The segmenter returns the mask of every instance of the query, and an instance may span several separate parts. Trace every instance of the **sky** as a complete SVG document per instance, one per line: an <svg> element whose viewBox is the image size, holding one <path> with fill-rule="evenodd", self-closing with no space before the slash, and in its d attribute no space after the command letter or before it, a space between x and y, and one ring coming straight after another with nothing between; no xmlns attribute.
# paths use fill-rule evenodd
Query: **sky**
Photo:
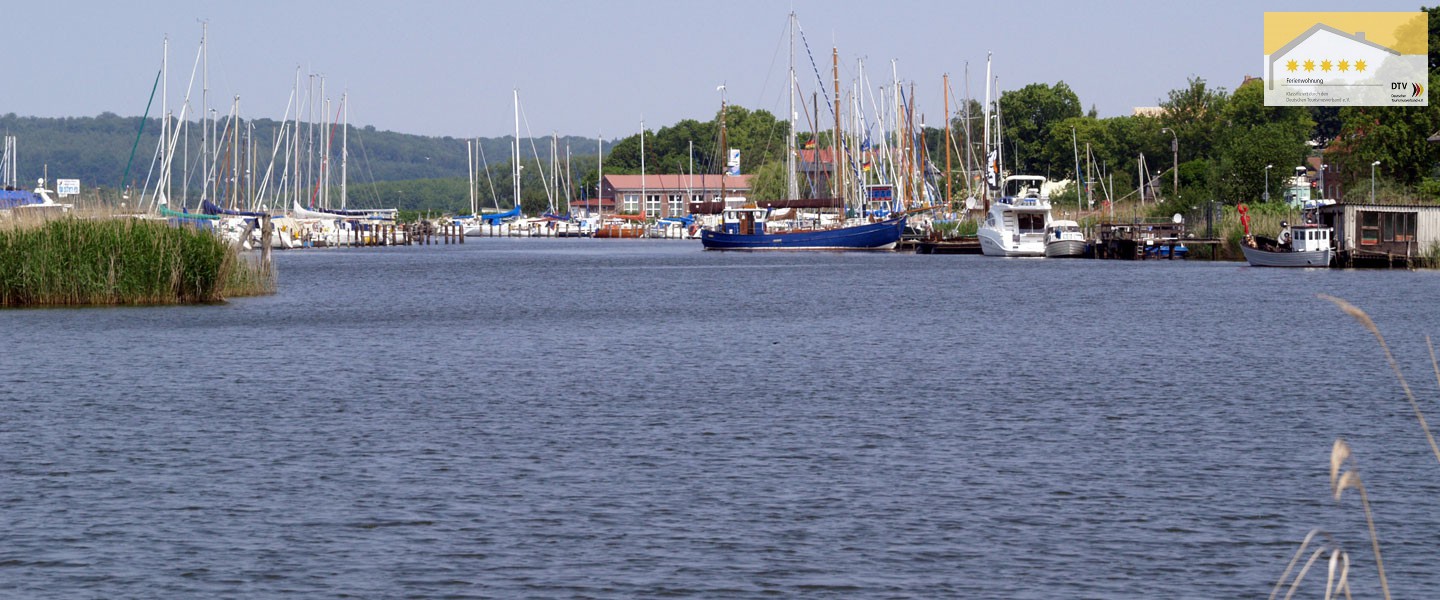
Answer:
<svg viewBox="0 0 1440 600"><path fill-rule="evenodd" d="M1103 117L1129 115L1136 106L1154 106L1193 76L1232 91L1246 76L1262 74L1264 11L1417 11L1422 0L1149 2L828 0L698 2L687 0L340 0L144 0L51 0L12 2L2 11L10 32L4 71L11 89L0 101L0 113L47 117L81 117L110 112L129 117L143 114L169 38L169 104L174 110L185 96L206 22L210 107L224 116L238 94L242 118L283 118L299 68L304 94L312 74L322 75L333 107L348 92L349 124L427 136L499 137L515 131L512 90L520 92L521 136L570 135L615 139L689 119L710 120L719 109L722 91L730 104L786 115L787 14L794 10L804 39L797 42L797 79L806 97L817 90L817 69L830 87L831 47L839 49L841 86L848 89L863 67L872 90L897 78L908 92L913 83L918 113L935 123L944 109L943 76L949 73L952 111L964 96L983 97L987 52L1000 90L1063 81ZM190 94L193 107L202 104L199 74Z"/></svg>

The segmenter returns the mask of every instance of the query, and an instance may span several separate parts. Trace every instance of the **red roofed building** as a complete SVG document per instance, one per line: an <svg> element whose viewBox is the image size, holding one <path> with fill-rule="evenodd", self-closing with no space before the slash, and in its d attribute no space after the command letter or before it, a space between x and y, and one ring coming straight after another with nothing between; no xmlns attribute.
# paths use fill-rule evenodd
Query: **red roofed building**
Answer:
<svg viewBox="0 0 1440 600"><path fill-rule="evenodd" d="M692 213L691 206L711 204L719 197L747 197L750 191L750 175L729 175L722 177L716 174L699 175L669 174L648 174L646 175L606 175L602 180L600 206L606 213L638 214L653 218L686 215Z"/></svg>

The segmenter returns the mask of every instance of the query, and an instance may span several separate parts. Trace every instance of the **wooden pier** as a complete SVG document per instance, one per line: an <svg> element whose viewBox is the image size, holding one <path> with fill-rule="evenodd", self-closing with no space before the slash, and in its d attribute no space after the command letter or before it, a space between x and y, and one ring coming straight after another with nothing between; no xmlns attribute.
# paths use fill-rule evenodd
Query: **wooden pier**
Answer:
<svg viewBox="0 0 1440 600"><path fill-rule="evenodd" d="M1210 257L1214 260L1221 240L1212 238L1202 238L1188 237L1184 223L1164 222L1107 222L1099 224L1097 236L1091 243L1094 258L1127 260L1174 259L1177 254L1177 248L1183 247L1189 250L1199 247L1211 247Z"/></svg>
<svg viewBox="0 0 1440 600"><path fill-rule="evenodd" d="M982 254L980 243L977 236L964 236L956 238L939 240L906 240L899 249L912 249L918 254Z"/></svg>

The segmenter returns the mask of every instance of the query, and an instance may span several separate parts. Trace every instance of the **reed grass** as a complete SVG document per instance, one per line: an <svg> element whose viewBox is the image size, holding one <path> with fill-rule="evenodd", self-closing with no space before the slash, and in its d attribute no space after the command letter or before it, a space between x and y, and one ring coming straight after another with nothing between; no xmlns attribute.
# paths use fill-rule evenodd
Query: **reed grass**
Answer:
<svg viewBox="0 0 1440 600"><path fill-rule="evenodd" d="M187 227L173 227L163 221L124 217L92 217L64 216L57 218L27 218L7 220L0 227L0 306L133 305L217 302L229 297L273 293L275 286L273 270L248 259L211 232Z"/></svg>
<svg viewBox="0 0 1440 600"><path fill-rule="evenodd" d="M1368 495L1348 443L1343 439L1337 439L1331 449L1331 491L1338 503L1347 489L1355 489L1365 513L1365 524L1369 529L1369 543L1375 554L1375 568L1380 574L1380 589L1386 600L1390 600L1390 584L1385 577L1385 564L1380 555L1380 537L1375 530L1375 518L1371 511ZM1404 393L1430 446L1430 452L1436 456L1436 462L1440 462L1440 449L1417 399L1388 344L1374 320L1360 308L1335 296L1319 294L1319 298L1336 305L1374 336ZM1316 534L1324 534L1319 528L1307 535L1271 593L1272 600L1288 580L1291 588L1285 599L1293 596L1306 572L1319 556L1327 550L1331 551L1331 579L1325 589L1325 600L1331 599L1334 590L1333 579L1338 561L1344 561L1338 590L1344 591L1346 599L1350 596L1346 574L1349 570L1349 557L1333 540L1318 550L1293 579L1290 575ZM1430 367L1436 375L1436 384L1440 387L1440 361L1436 361L1436 349L1430 339L1430 335L1426 335L1426 347L1430 354Z"/></svg>
<svg viewBox="0 0 1440 600"><path fill-rule="evenodd" d="M1440 448L1425 419L1414 393L1405 378L1385 339L1374 322L1363 310L1340 298L1319 293L1319 298L1332 302L1366 328L1377 340L1389 365L1397 378L1438 463L1440 463ZM1437 384L1440 384L1440 364L1435 363L1435 356L1432 345L1430 349L1432 362L1437 374ZM1427 336L1427 346L1431 342Z"/></svg>
<svg viewBox="0 0 1440 600"><path fill-rule="evenodd" d="M1390 594L1371 506L1350 446L1341 438L1333 443L1330 459L1330 487L1335 501L1340 502L1346 489L1354 489L1359 494L1369 533L1383 597L1389 600ZM1313 530L1304 540L1271 593L1272 600L1286 582L1290 582L1290 591L1284 598L1292 597L1309 568L1324 551L1331 551L1331 579L1327 582L1325 598L1328 600L1337 589L1342 591L1348 599L1350 595L1347 577L1349 567L1348 556L1333 539L1316 551L1292 580L1290 574L1317 533L1324 534L1322 530ZM1440 449L1413 392L1380 330L1371 317L1361 309L1340 298L1319 293L1318 297L1334 304L1359 323L1376 338L1390 367L1394 373L1436 458L1440 463ZM1440 368L1430 336L1426 335L1425 339L1438 386L1440 384ZM1338 589L1334 586L1334 574L1339 562L1343 562Z"/></svg>
<svg viewBox="0 0 1440 600"><path fill-rule="evenodd" d="M974 219L966 219L954 221L934 223L933 227L941 239L945 239L968 236L973 236L977 234L979 225L979 221Z"/></svg>

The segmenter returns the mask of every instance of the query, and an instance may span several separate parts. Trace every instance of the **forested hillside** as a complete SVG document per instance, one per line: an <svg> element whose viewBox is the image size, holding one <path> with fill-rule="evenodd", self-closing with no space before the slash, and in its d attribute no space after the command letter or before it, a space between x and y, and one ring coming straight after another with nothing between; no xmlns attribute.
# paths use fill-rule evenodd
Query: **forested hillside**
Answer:
<svg viewBox="0 0 1440 600"><path fill-rule="evenodd" d="M0 134L16 136L18 181L27 187L40 177L80 179L83 190L117 191L123 183L134 189L144 185L157 156L161 127L158 118L143 119L106 113L93 117L44 118L18 116L12 113L0 116ZM347 164L351 187L411 180L452 179L460 181L459 190L463 194L467 177L466 142L463 138L422 136L351 126L348 132L349 157ZM232 130L241 133L236 147L253 149L254 164L257 175L267 171L280 122L268 119L242 120ZM201 128L193 121L178 142L175 161L177 186L182 178L192 191L201 188ZM509 171L512 136L481 139L483 154L492 171ZM596 154L596 140L563 136L557 141L562 153L568 144L572 157ZM521 157L530 158L536 150L548 163L551 138L526 139L521 140ZM301 144L319 148L322 126L301 123ZM340 141L344 132L336 125L332 135L332 167L338 174ZM216 129L223 132L228 128L223 117ZM277 162L284 162L285 149L277 151ZM222 158L230 156L223 146L219 153ZM232 138L227 134L220 138L228 143ZM276 174L284 168L277 164Z"/></svg>

